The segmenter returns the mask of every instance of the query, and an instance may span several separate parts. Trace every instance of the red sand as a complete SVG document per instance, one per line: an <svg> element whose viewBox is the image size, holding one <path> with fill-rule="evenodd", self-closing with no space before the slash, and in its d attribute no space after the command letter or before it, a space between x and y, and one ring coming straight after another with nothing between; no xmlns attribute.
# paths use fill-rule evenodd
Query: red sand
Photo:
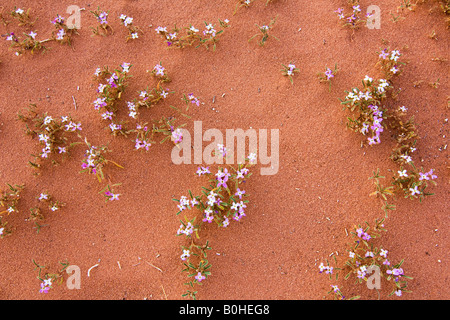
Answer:
<svg viewBox="0 0 450 320"><path fill-rule="evenodd" d="M102 1L101 9L108 10L116 34L107 37L91 36L90 26L97 25L89 10L95 10L100 2L82 2L82 26L72 48L50 43L51 50L45 54L15 56L4 39L0 43L1 130L0 135L0 183L26 184L19 212L5 218L14 229L12 235L0 240L0 299L180 299L184 289L185 275L181 273L180 246L185 242L175 236L179 223L172 197L178 197L199 186L195 165L173 165L170 156L172 144L154 145L148 153L133 152L129 139L113 138L106 131L91 103L96 97L92 75L96 68L105 65L114 67L126 61L133 64L127 97L132 100L138 91L153 83L145 72L161 60L173 81L169 87L177 92L165 103L180 106L182 93L194 92L205 104L191 109L187 128L193 130L193 120L203 121L203 129L249 128L280 129L280 170L275 176L262 176L256 172L245 189L251 196L246 218L225 230L213 228L207 232L211 245L212 276L199 288L198 299L322 299L331 284L326 276L318 273L318 265L336 251L342 256L350 239L344 232L356 225L384 216L378 200L368 196L374 187L367 179L377 167L386 175L397 166L388 159L393 143L385 131L383 144L373 148L360 149L361 136L345 129L346 115L337 99L345 96L344 91L358 85L365 75L380 76L374 66L382 39L388 40L391 47L400 49L408 63L395 85L402 88L397 104L408 106L408 114L415 116L421 138L415 157L426 168L434 168L439 177L433 195L421 203L400 198L385 224L388 231L380 241L395 262L405 258L403 269L415 279L408 284L412 292L396 299L449 299L448 260L448 152L438 150L447 144L448 130L448 62L432 62L435 57L448 58L449 39L443 14L428 4L421 5L415 12L404 12L402 21L392 22L390 13L396 14L400 0L360 1L363 11L370 3L381 7L382 20L380 30L359 29L351 42L350 31L341 28L333 11L347 2L320 0L308 2L280 0L266 7L262 1L255 1L251 8L241 8L234 17L235 1ZM15 120L17 111L34 102L40 111L56 116L69 113L83 124L83 134L94 144L110 144L112 158L124 166L126 170L108 169L113 182L121 182L121 201L105 204L98 192L102 187L93 177L79 173L84 147L77 148L72 158L57 167L45 169L39 177L33 176L26 163L37 149L36 143L23 134L23 124ZM153 30L157 26L201 26L205 20L214 23L229 18L232 26L222 36L215 52L202 49L169 50ZM46 295L40 294L32 259L57 270L59 261L66 260L82 269L81 290L69 290L64 286L56 286ZM49 22L58 14L67 17L66 10L71 1L7 1L3 3L7 12L15 7L32 8L32 15L39 18L35 26L39 39L44 39L54 28ZM60 212L49 215L39 235L24 219L35 202L34 197L45 189L68 205ZM254 23L263 24L279 15L273 32L281 41L269 40L264 48L247 41L257 30ZM145 32L138 41L125 43L125 30L116 18L122 13L129 15ZM348 296L359 294L364 299L378 299L375 292L341 279L338 284ZM329 93L327 85L318 83L316 74L335 64L340 70ZM292 85L280 72L281 65L294 61L300 69ZM1 34L14 31L19 34L29 30L14 23L0 27ZM436 90L426 84L438 79L441 84ZM413 81L424 80L421 88L413 88ZM142 261L138 266L138 256L157 267L163 272ZM381 299L387 299L387 288L383 286ZM434 29L438 40L427 37ZM72 96L78 104L75 111Z"/></svg>

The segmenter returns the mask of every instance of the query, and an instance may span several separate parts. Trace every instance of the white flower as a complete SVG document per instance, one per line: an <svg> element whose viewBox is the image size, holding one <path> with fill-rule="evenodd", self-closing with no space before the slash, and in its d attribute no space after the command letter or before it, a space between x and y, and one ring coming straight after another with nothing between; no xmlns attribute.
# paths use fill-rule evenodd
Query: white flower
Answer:
<svg viewBox="0 0 450 320"><path fill-rule="evenodd" d="M138 33L136 32L134 33L132 33L131 36L132 39L137 39L138 37Z"/></svg>
<svg viewBox="0 0 450 320"><path fill-rule="evenodd" d="M250 153L248 157L249 161L253 163L254 162L256 161L256 153Z"/></svg>
<svg viewBox="0 0 450 320"><path fill-rule="evenodd" d="M402 171L398 171L399 177L408 177L407 171L406 169Z"/></svg>
<svg viewBox="0 0 450 320"><path fill-rule="evenodd" d="M51 116L47 116L46 118L45 116L44 123L45 125L46 123L46 125L50 123L53 119Z"/></svg>
<svg viewBox="0 0 450 320"><path fill-rule="evenodd" d="M68 116L63 116L62 115L61 120L63 123L68 121Z"/></svg>
<svg viewBox="0 0 450 320"><path fill-rule="evenodd" d="M53 211L57 211L59 208L55 205L53 205L50 209Z"/></svg>
<svg viewBox="0 0 450 320"><path fill-rule="evenodd" d="M60 29L58 33L57 32L57 36L56 39L59 40L63 40L63 39L66 34L65 30L64 29Z"/></svg>
<svg viewBox="0 0 450 320"><path fill-rule="evenodd" d="M395 74L399 71L399 68L398 70L395 66L391 68L390 71Z"/></svg>
<svg viewBox="0 0 450 320"><path fill-rule="evenodd" d="M197 29L193 26L191 26L189 30L195 33L199 31L198 29Z"/></svg>
<svg viewBox="0 0 450 320"><path fill-rule="evenodd" d="M131 17L126 17L126 19L124 21L124 25L127 26L130 24L132 24L133 18Z"/></svg>
<svg viewBox="0 0 450 320"><path fill-rule="evenodd" d="M10 207L7 209L8 213L14 212L15 211L13 207Z"/></svg>
<svg viewBox="0 0 450 320"><path fill-rule="evenodd" d="M154 30L158 33L167 33L167 28L165 27L161 27L159 26Z"/></svg>
<svg viewBox="0 0 450 320"><path fill-rule="evenodd" d="M119 18L120 20L124 20L128 17L126 15L122 14L121 14Z"/></svg>
<svg viewBox="0 0 450 320"><path fill-rule="evenodd" d="M101 69L99 68L97 68L94 74L95 76L99 76L101 72Z"/></svg>
<svg viewBox="0 0 450 320"><path fill-rule="evenodd" d="M39 197L40 202L41 201L44 200L48 200L48 194L44 193L41 193Z"/></svg>
<svg viewBox="0 0 450 320"><path fill-rule="evenodd" d="M163 90L160 94L163 98L166 98L168 94L169 93Z"/></svg>
<svg viewBox="0 0 450 320"><path fill-rule="evenodd" d="M371 82L373 82L373 79L367 75L366 75L364 79L364 81Z"/></svg>
<svg viewBox="0 0 450 320"><path fill-rule="evenodd" d="M52 284L52 280L50 279L46 279L42 282L44 282L44 286L51 286Z"/></svg>
<svg viewBox="0 0 450 320"><path fill-rule="evenodd" d="M402 112L406 112L407 110L408 109L404 106L403 106L399 108Z"/></svg>
<svg viewBox="0 0 450 320"><path fill-rule="evenodd" d="M22 15L24 12L24 10L20 8L18 8L15 12L20 15Z"/></svg>
<svg viewBox="0 0 450 320"><path fill-rule="evenodd" d="M134 111L130 111L129 114L129 116L135 119L136 119L136 117L137 113Z"/></svg>

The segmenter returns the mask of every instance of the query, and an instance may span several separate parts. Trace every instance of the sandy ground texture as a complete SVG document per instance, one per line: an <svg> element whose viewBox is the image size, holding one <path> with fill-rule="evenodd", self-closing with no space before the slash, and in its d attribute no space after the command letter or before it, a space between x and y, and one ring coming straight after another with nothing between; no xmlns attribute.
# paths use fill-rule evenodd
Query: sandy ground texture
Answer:
<svg viewBox="0 0 450 320"><path fill-rule="evenodd" d="M368 196L375 188L368 178L377 167L389 179L398 166L388 158L394 144L388 131L383 132L383 142L380 146L360 148L363 137L346 129L346 117L338 98L345 98L344 91L360 84L365 75L380 77L380 70L374 66L384 38L392 49L399 49L408 63L395 83L401 90L394 104L404 105L415 118L420 136L414 159L426 168L434 168L438 177L433 196L421 203L400 197L395 202L397 209L391 213L385 223L387 231L378 243L387 248L392 261L404 260L403 270L414 279L408 283L412 292L399 297L388 297L389 288L383 284L380 299L449 299L448 256L448 205L449 193L448 148L448 61L433 61L432 58L449 59L449 38L444 15L434 2L418 6L415 11L396 12L401 0L361 1L361 9L374 4L381 8L381 28L370 30L364 27L354 33L341 27L334 10L347 4L344 0L295 1L279 0L267 6L260 0L234 14L235 1L53 1L5 0L3 15L11 24L0 26L0 86L1 90L0 109L0 184L25 184L18 212L3 216L14 232L0 240L0 299L180 299L186 288L180 257L183 240L175 235L179 225L176 204L170 199L186 195L188 189L199 190L201 184L195 174L198 165L175 165L171 160L172 145L155 143L147 153L136 152L129 138L110 136L93 105L97 84L92 80L95 68L103 66L117 67L123 62L132 63L131 78L123 101L136 97L138 91L155 83L146 72L161 60L173 81L167 85L174 92L154 113L170 115L169 105L182 107L182 93L194 93L202 103L199 107L190 107L186 128L193 131L193 121L202 121L203 130L236 128L280 129L279 170L275 175L260 175L258 169L246 183L246 191L250 196L245 218L239 223L232 221L227 229L209 228L205 233L212 247L209 257L212 274L198 290L198 299L323 299L333 283L317 267L334 253L340 259L346 255L346 244L352 240L345 232L358 224L384 217L379 199ZM92 176L79 173L85 148L77 145L70 157L58 166L45 166L36 178L26 163L40 150L36 141L24 134L24 124L16 120L18 111L35 102L39 112L47 112L55 117L68 114L82 123L82 135L95 145L108 144L112 152L109 156L124 167L106 169L113 183L120 182L120 201L106 203L98 192L103 186ZM58 14L67 17L66 8L74 4L82 8L79 35L74 35L73 48L49 41L49 52L16 57L4 35L11 32L21 35L31 29L19 26L8 14L14 7L31 8L31 15L38 18L33 28L40 40L49 36L55 27L49 22ZM205 21L216 24L218 19L230 19L230 27L223 33L215 51L194 47L171 51L154 30L158 26L202 26ZM78 290L56 285L46 294L41 294L33 259L53 272L60 269L59 261L67 261L81 269L81 286ZM47 213L44 225L38 235L32 221L25 221L37 195L45 190L66 204L59 212ZM109 19L115 33L109 36L93 36L90 27L98 24L89 11L98 7L109 12ZM279 40L270 39L263 48L247 40L258 31L255 25L267 24L275 15L278 19L272 31ZM336 282L347 296L360 295L362 299L378 299L377 291L340 279ZM131 16L143 32L136 41L125 42L126 30L117 19L121 13ZM327 85L319 83L316 74L336 63L340 69L329 93ZM292 83L280 73L281 65L293 61L300 70ZM427 85L440 79L437 89ZM150 122L153 110L144 114ZM428 37L434 30L438 39Z"/></svg>

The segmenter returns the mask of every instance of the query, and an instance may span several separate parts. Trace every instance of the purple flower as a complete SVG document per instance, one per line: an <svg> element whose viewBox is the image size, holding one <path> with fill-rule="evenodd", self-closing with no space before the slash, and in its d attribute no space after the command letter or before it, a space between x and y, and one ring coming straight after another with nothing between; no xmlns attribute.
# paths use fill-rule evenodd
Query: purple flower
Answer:
<svg viewBox="0 0 450 320"><path fill-rule="evenodd" d="M388 55L389 57L389 52L385 49L380 53L379 58L386 59L387 59Z"/></svg>

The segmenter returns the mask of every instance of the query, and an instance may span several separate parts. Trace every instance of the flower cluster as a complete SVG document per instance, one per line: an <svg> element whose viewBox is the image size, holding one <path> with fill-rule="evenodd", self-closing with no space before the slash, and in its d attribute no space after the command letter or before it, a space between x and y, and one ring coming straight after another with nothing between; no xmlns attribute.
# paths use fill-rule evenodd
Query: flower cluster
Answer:
<svg viewBox="0 0 450 320"><path fill-rule="evenodd" d="M73 27L69 27L65 22L65 18L57 14L56 17L50 22L54 25L55 29L52 33L52 39L62 44L66 44L66 43L70 45L72 44L72 37L74 34L78 34L77 29Z"/></svg>
<svg viewBox="0 0 450 320"><path fill-rule="evenodd" d="M294 74L299 72L300 71L299 68L295 67L297 66L291 62L287 66L283 64L282 63L283 69L282 68L281 71L282 75L287 76L292 84L293 82L293 78Z"/></svg>
<svg viewBox="0 0 450 320"><path fill-rule="evenodd" d="M384 77L389 80L395 75L399 75L401 72L401 68L400 70L401 65L405 65L405 63L399 60L401 54L399 50L394 50L390 51L386 48L385 48L379 52L379 61L378 63L385 75Z"/></svg>
<svg viewBox="0 0 450 320"><path fill-rule="evenodd" d="M392 184L399 192L403 192L405 198L416 199L418 198L420 202L427 196L432 195L432 193L428 193L425 189L429 186L429 183L436 185L435 179L437 179L437 175L434 174L434 169L430 169L427 173L423 168L417 169L411 159L408 163L409 167L407 170L402 165L394 176Z"/></svg>
<svg viewBox="0 0 450 320"><path fill-rule="evenodd" d="M30 166L36 169L40 168L41 166L37 159L43 160L48 159L51 154L55 154L62 159L70 153L70 149L79 143L73 141L68 137L75 135L79 137L79 133L82 129L81 123L73 120L70 115L52 118L53 117L45 113L39 115L36 111L36 104L30 104L24 114L18 112L18 119L22 121L26 124L26 134L38 139L38 143L43 147L41 151L38 155L34 155L35 159L34 162L29 162ZM53 157L51 160L54 165L58 163ZM35 174L39 174L37 171Z"/></svg>
<svg viewBox="0 0 450 320"><path fill-rule="evenodd" d="M107 126L112 135L116 136L120 134L125 136L129 133L122 127L122 123L115 122L115 118L117 117L118 107L117 105L120 100L122 95L125 90L127 81L132 76L128 75L131 64L125 62L120 65L120 68L110 71L107 67L97 68L94 74L97 81L99 82L97 90L98 95L96 100L93 101L94 109L100 113L103 120L106 120L111 123Z"/></svg>
<svg viewBox="0 0 450 320"><path fill-rule="evenodd" d="M128 32L126 39L127 43L130 40L138 39L139 37L139 32L141 32L140 28L134 25L133 24L133 18L125 15L126 14L121 14L119 18L121 21L122 25L123 25L127 28Z"/></svg>
<svg viewBox="0 0 450 320"><path fill-rule="evenodd" d="M401 266L405 260L401 260L399 263L395 264L388 258L389 251L382 247L376 247L374 244L374 239L379 238L381 231L385 232L384 223L384 219L379 220L375 220L375 224L372 229L367 222L364 228L361 225L355 226L351 234L355 239L353 243L349 244L347 260L343 263L342 267L338 267L334 269L343 272L347 272L344 278L346 280L353 276L355 277L356 283L361 283L369 280L370 275L376 272L375 276L386 279L391 284L393 289L390 294L400 296L405 292L409 292L406 290L407 284L407 280L412 278L405 275ZM331 275L333 272L333 267L326 266L322 262L319 267L319 272L322 273L324 271ZM335 293L339 299L344 299L344 296L337 286L332 286ZM354 296L352 299L359 298Z"/></svg>
<svg viewBox="0 0 450 320"><path fill-rule="evenodd" d="M189 246L182 246L182 250L181 259L185 268L182 272L187 272L193 279L186 284L193 290L195 284L198 284L210 275L209 269L211 266L208 261L206 251L210 249L207 241L205 245L200 245L196 243L196 239L201 239L199 235L204 227L214 222L219 228L227 228L232 220L239 221L246 215L244 211L248 203L246 191L242 189L239 185L245 181L251 174L249 169L256 156L252 153L244 162L236 167L225 168L219 167L217 172L211 172L210 167L204 166L200 166L195 174L201 176L205 176L209 178L209 186L204 186L201 195L195 196L189 190L189 196L183 196L179 199L172 199L177 202L178 215L182 213L185 215L184 220L180 219L181 224L177 232L178 237L183 235L189 239ZM182 296L189 296L195 299L195 292L190 290ZM187 212L193 210L199 213L189 218ZM222 148L222 156L226 153L224 148Z"/></svg>
<svg viewBox="0 0 450 320"><path fill-rule="evenodd" d="M213 51L215 51L217 42L219 41L219 37L229 25L229 19L221 20L219 19L221 30L217 30L213 24L205 22L205 28L202 32L192 25L180 29L175 26L172 30L168 31L167 27L163 27L159 26L155 29L156 33L162 37L170 48L183 48L196 45L196 47L203 46L207 49L211 46L213 47Z"/></svg>
<svg viewBox="0 0 450 320"><path fill-rule="evenodd" d="M343 27L347 27L354 30L360 27L361 24L365 24L367 20L372 16L368 12L365 16L365 19L361 19L361 10L359 0L348 0L348 4L351 9L349 13L345 14L344 12L344 8L338 8L335 12L338 18L341 22Z"/></svg>
<svg viewBox="0 0 450 320"><path fill-rule="evenodd" d="M9 12L11 16L18 21L18 25L21 26L26 26L30 27L34 25L34 23L37 19L36 18L33 22L30 15L31 8L30 8L25 11L24 9L20 8L14 7L13 11Z"/></svg>

